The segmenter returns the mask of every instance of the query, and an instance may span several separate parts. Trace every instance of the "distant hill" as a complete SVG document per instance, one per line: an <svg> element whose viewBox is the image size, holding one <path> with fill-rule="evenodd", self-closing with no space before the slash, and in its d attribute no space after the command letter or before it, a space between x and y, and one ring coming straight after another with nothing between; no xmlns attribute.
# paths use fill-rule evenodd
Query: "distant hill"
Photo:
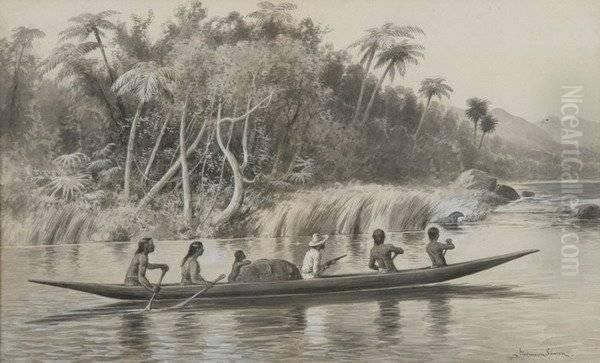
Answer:
<svg viewBox="0 0 600 363"><path fill-rule="evenodd" d="M490 111L491 115L498 119L498 125L493 135L498 136L506 142L516 145L525 149L551 153L560 152L560 145L553 136L540 127L520 117L511 114L505 110L500 108L495 108ZM465 118L464 109L453 107L454 111L458 113L460 118Z"/></svg>
<svg viewBox="0 0 600 363"><path fill-rule="evenodd" d="M596 153L600 153L600 122L591 121L579 118L579 125L574 130L582 132L582 136L578 139L580 146L595 151ZM551 136L555 142L560 143L562 134L562 129L563 127L560 122L560 117L554 115L550 115L535 123L538 126Z"/></svg>

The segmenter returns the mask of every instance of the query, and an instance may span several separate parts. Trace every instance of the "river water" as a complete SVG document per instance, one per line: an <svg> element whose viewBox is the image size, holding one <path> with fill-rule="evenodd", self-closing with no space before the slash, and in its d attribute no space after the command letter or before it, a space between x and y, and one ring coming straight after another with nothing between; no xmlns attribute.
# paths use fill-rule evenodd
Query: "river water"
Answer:
<svg viewBox="0 0 600 363"><path fill-rule="evenodd" d="M131 243L93 243L69 245L4 247L1 251L1 360L105 360L110 359L155 361L172 360L246 360L263 361L284 360L305 361L340 360L367 361L499 361L515 359L526 361L545 358L590 361L600 361L600 232L598 223L583 223L561 219L556 212L560 188L556 183L539 183L516 186L536 192L536 197L524 199L496 209L482 221L464 224L460 229L442 230L442 238L452 237L458 249L448 252L449 263L535 248L540 252L474 275L437 285L402 289L377 294L372 292L263 301L250 304L195 305L184 311L141 313L144 303L125 303L82 293L28 283L28 278L97 282L120 282L135 248ZM234 250L243 249L250 259L277 257L300 263L310 237L254 238L234 240L205 240L206 254L199 259L206 279L228 271ZM365 272L371 243L368 235L335 235L327 246L326 257L349 254L327 273ZM425 240L423 232L388 233L388 241L402 246L406 253L395 260L399 268L423 267L428 264L424 250ZM164 282L178 282L179 262L190 242L164 241L159 243L150 261L168 263L171 267ZM572 275L561 259L564 253L575 254L575 247L563 248L562 237L570 233L567 243L577 246L578 273ZM600 183L585 183L581 200L599 202ZM158 278L153 270L151 280Z"/></svg>

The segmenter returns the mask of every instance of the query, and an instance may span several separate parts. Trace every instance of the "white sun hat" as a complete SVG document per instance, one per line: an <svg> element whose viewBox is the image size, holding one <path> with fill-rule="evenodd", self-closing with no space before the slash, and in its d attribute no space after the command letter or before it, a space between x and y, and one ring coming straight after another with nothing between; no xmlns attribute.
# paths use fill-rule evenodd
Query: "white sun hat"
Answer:
<svg viewBox="0 0 600 363"><path fill-rule="evenodd" d="M309 247L313 247L318 246L323 244L327 241L328 237L327 235L323 236L317 233L315 233L314 235L313 233L312 239L309 244Z"/></svg>

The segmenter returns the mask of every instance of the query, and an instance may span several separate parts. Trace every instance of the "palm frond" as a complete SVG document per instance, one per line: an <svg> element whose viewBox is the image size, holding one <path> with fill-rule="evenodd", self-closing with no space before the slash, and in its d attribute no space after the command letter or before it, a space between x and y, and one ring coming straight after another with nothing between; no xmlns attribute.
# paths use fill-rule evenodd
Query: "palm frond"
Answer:
<svg viewBox="0 0 600 363"><path fill-rule="evenodd" d="M419 88L418 93L427 98L431 98L436 95L440 99L444 97L449 98L450 94L454 90L450 86L445 83L447 81L441 77L437 77L435 78L427 78L422 81L420 89Z"/></svg>
<svg viewBox="0 0 600 363"><path fill-rule="evenodd" d="M52 178L48 184L42 188L52 197L70 200L84 193L86 187L90 181L89 175L85 174L77 174L73 175L58 175Z"/></svg>
<svg viewBox="0 0 600 363"><path fill-rule="evenodd" d="M490 133L494 132L498 123L498 120L492 116L488 114L486 114L481 120L480 126L481 130L485 133Z"/></svg>
<svg viewBox="0 0 600 363"><path fill-rule="evenodd" d="M119 95L135 95L140 101L147 102L159 94L170 96L172 92L171 89L172 84L176 81L177 75L175 69L168 67L160 67L154 62L139 62L131 69L120 76L113 84L112 90Z"/></svg>
<svg viewBox="0 0 600 363"><path fill-rule="evenodd" d="M94 30L84 24L78 24L69 27L59 33L60 40L65 41L69 39L77 38L78 40L82 41L88 38L88 37L92 32Z"/></svg>
<svg viewBox="0 0 600 363"><path fill-rule="evenodd" d="M477 123L480 119L486 115L488 111L488 107L490 103L489 101L485 99L475 98L471 98L467 100L467 104L468 108L465 112L465 115L474 122Z"/></svg>
<svg viewBox="0 0 600 363"><path fill-rule="evenodd" d="M52 70L62 64L75 63L79 62L81 57L98 48L100 46L95 42L86 42L76 45L71 43L67 43L55 48L49 57L42 63L42 73L46 73Z"/></svg>

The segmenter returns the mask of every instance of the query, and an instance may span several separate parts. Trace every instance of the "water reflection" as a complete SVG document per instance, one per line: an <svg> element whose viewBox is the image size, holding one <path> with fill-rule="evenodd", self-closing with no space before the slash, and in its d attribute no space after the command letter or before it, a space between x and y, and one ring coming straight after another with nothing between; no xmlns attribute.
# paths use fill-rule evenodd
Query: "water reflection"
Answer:
<svg viewBox="0 0 600 363"><path fill-rule="evenodd" d="M427 314L425 320L428 322L427 327L427 335L432 338L432 344L439 345L443 345L447 340L447 336L451 319L452 308L451 307L446 296L442 295L438 296L435 296L430 299L427 304L428 308Z"/></svg>
<svg viewBox="0 0 600 363"><path fill-rule="evenodd" d="M175 350L178 355L182 355L189 354L191 350L203 351L206 346L205 335L207 328L203 323L201 319L201 315L197 313L185 312L187 313L179 313L175 314L174 334Z"/></svg>
<svg viewBox="0 0 600 363"><path fill-rule="evenodd" d="M118 340L121 346L128 357L135 358L146 357L151 355L151 342L152 342L148 333L152 331L152 325L147 314L141 312L139 313L128 313L120 315L120 326L117 333Z"/></svg>
<svg viewBox="0 0 600 363"><path fill-rule="evenodd" d="M398 341L400 336L399 332L401 329L401 318L399 300L390 299L378 300L378 314L374 320L374 323L378 326L377 335L380 341L391 342L391 340Z"/></svg>

